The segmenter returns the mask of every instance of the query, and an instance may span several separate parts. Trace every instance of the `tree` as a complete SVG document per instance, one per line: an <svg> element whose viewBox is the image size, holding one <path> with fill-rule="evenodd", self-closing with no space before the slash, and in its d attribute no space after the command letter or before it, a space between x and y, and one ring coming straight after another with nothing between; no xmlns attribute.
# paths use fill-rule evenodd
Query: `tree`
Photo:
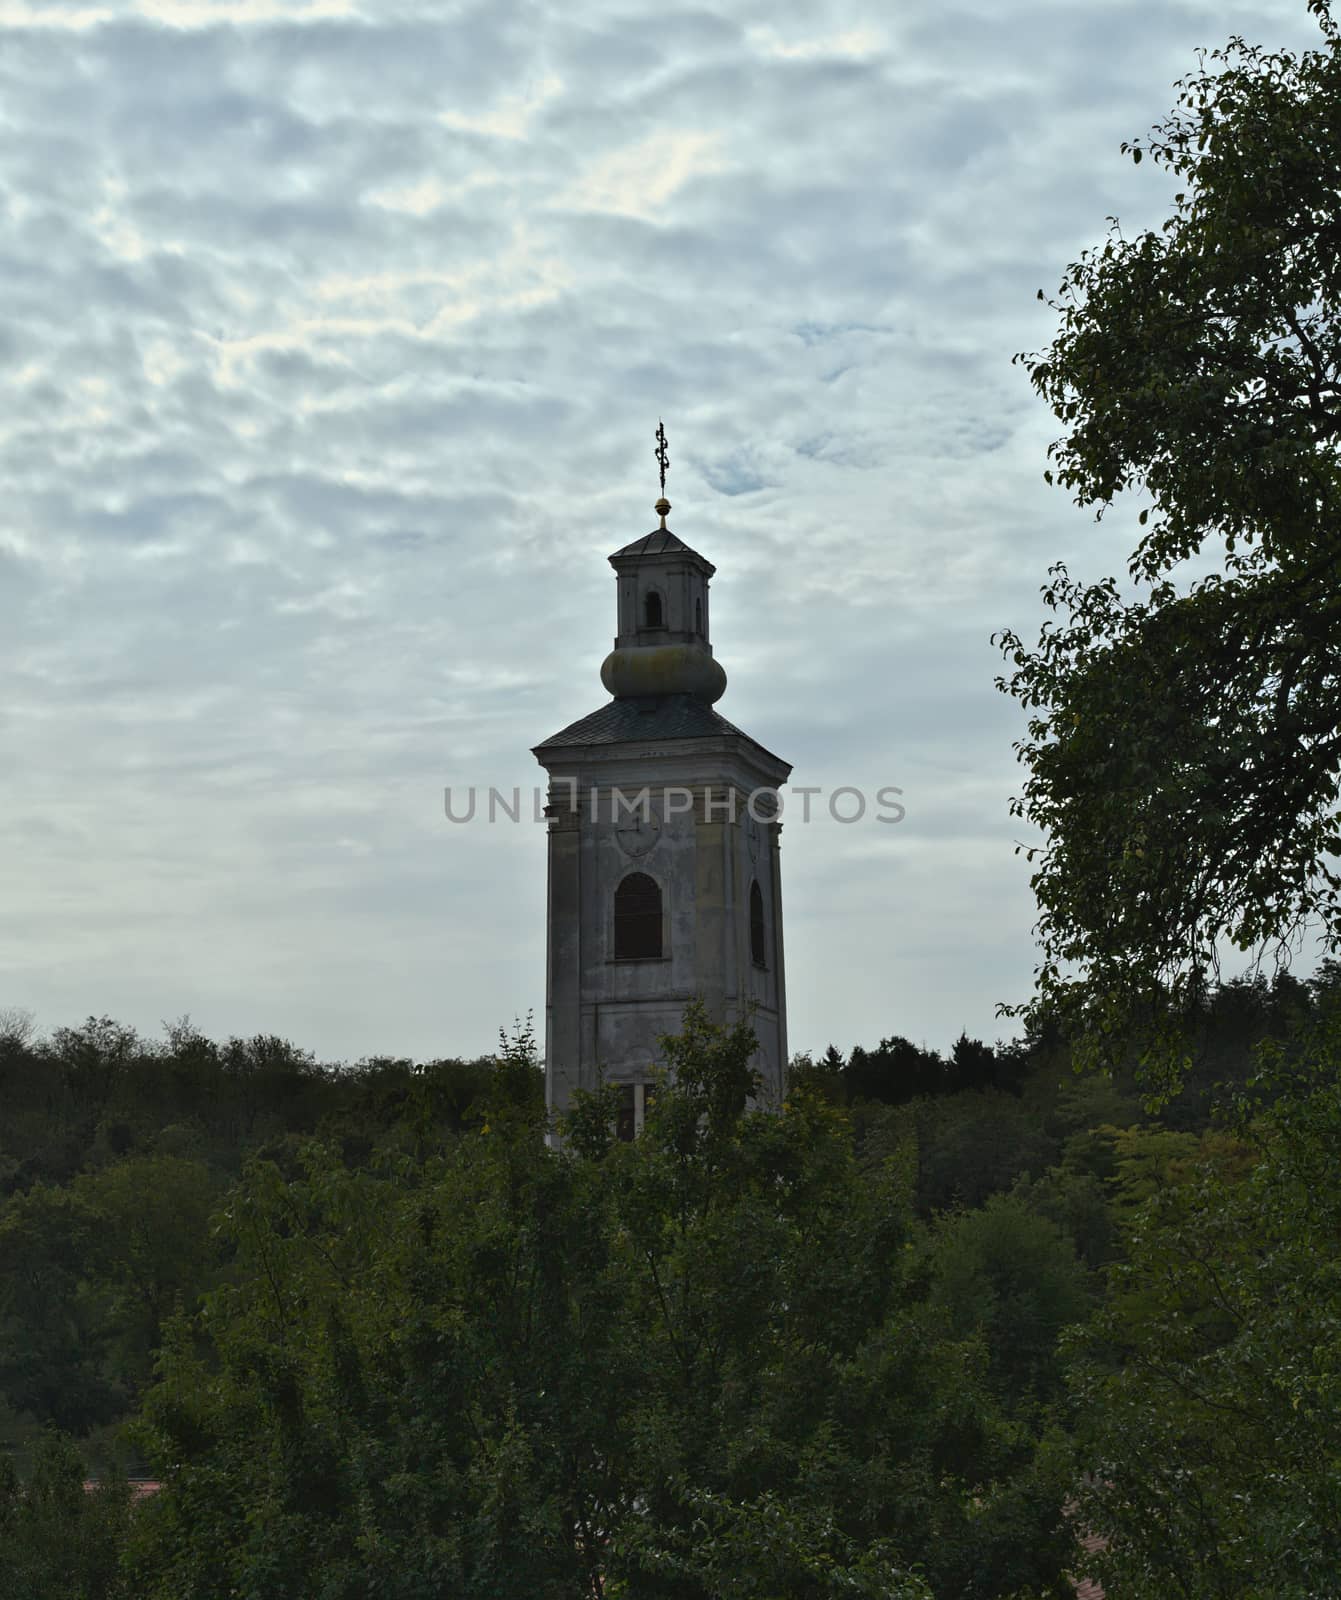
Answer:
<svg viewBox="0 0 1341 1600"><path fill-rule="evenodd" d="M231 1279L173 1327L139 1435L166 1486L135 1518L135 1591L156 1600L204 1600L226 1592L282 1600L374 1594L393 1600L524 1595L541 1600L835 1600L844 1595L914 1600L1064 1595L1076 1545L1061 1510L1072 1472L1066 1452L997 1399L983 1337L932 1300L916 1248L908 1162L860 1171L844 1116L803 1083L776 1114L749 1110L757 1042L748 1026L719 1027L691 1006L680 1034L662 1041L666 1071L637 1142L615 1140L611 1092L576 1097L561 1149L549 1149L529 1031L505 1042L478 1123L429 1161L388 1150L374 1166L351 1170L334 1150L311 1141L294 1171L256 1160L220 1219L233 1254Z"/></svg>
<svg viewBox="0 0 1341 1600"><path fill-rule="evenodd" d="M27 1046L35 1031L35 1019L31 1011L21 1007L0 1006L0 1049L21 1050Z"/></svg>
<svg viewBox="0 0 1341 1600"><path fill-rule="evenodd" d="M844 1099L844 1081L845 1061L840 1051L831 1043L817 1062L808 1052L793 1056L787 1068L787 1086L799 1086L803 1084L820 1095L830 1104L841 1104Z"/></svg>
<svg viewBox="0 0 1341 1600"><path fill-rule="evenodd" d="M844 1085L849 1098L879 1101L890 1104L902 1104L920 1095L942 1093L952 1085L943 1060L936 1052L920 1048L900 1035L881 1040L876 1049L869 1051L860 1046L854 1047L842 1072Z"/></svg>
<svg viewBox="0 0 1341 1600"><path fill-rule="evenodd" d="M996 1050L980 1041L970 1038L965 1031L959 1036L953 1047L949 1071L956 1089L983 1089L997 1087L999 1070Z"/></svg>
<svg viewBox="0 0 1341 1600"><path fill-rule="evenodd" d="M1341 762L1341 234L1341 41L1325 0L1308 0L1322 33L1321 47L1293 56L1232 40L1182 83L1176 110L1145 141L1123 147L1167 170L1180 184L1172 217L1129 239L1118 228L1067 270L1056 301L1061 327L1049 350L1020 359L1067 431L1052 447L1049 476L1100 516L1145 497L1126 597L1112 578L1086 585L1055 566L1042 597L1053 616L1032 652L1010 630L997 636L1012 671L998 683L1031 713L1018 751L1029 776L1012 809L1047 836L1030 849L1042 948L1033 1013L1060 1017L1091 1054L1100 1040L1119 1047L1144 1028L1169 1062L1186 1046L1177 1018L1201 998L1224 943L1261 954L1319 918L1331 949L1341 944L1337 779Z"/></svg>
<svg viewBox="0 0 1341 1600"><path fill-rule="evenodd" d="M1085 1317L1093 1309L1085 1274L1072 1245L1059 1227L1032 1211L1020 1196L997 1194L979 1209L955 1213L942 1218L931 1233L928 1256L932 1303L945 1309L956 1332L981 1332L989 1355L989 1375L1005 1403L1015 1409L1054 1401L1060 1393L1062 1370L1056 1353L1061 1330Z"/></svg>
<svg viewBox="0 0 1341 1600"><path fill-rule="evenodd" d="M141 1048L141 1042L133 1029L117 1023L107 1016L97 1018L90 1016L80 1028L57 1028L51 1038L51 1052L61 1067L67 1094L72 1105L96 1121L107 1108Z"/></svg>
<svg viewBox="0 0 1341 1600"><path fill-rule="evenodd" d="M49 1433L37 1443L27 1481L21 1481L8 1456L0 1456L0 1600L122 1600L128 1593L121 1580L120 1557L130 1513L130 1490L123 1477L112 1476L93 1488L86 1488L83 1463L68 1439Z"/></svg>
<svg viewBox="0 0 1341 1600"><path fill-rule="evenodd" d="M771 1492L743 1502L701 1491L686 1491L682 1501L692 1518L686 1530L636 1529L626 1538L624 1556L635 1555L640 1570L670 1584L666 1593L697 1594L706 1591L718 1600L773 1600L784 1594L793 1600L929 1600L932 1592L918 1575L909 1571L893 1552L876 1545L861 1547L840 1532L828 1507L782 1500ZM609 1591L612 1600L632 1600L643 1591L615 1580Z"/></svg>
<svg viewBox="0 0 1341 1600"><path fill-rule="evenodd" d="M1233 1134L1205 1137L1199 1158L1174 1148L1157 1184L1133 1149L1122 1181L1130 1202L1144 1191L1149 1198L1122 1214L1129 1260L1112 1269L1108 1305L1070 1351L1082 1457L1092 1469L1077 1515L1110 1542L1099 1572L1112 1593L1136 1600L1247 1600L1256 1596L1302 1597L1334 1593L1341 1559L1341 1296L1336 1257L1341 1208L1333 1173L1341 1126L1341 1010L1312 1029L1306 1050L1311 1082L1282 1074L1279 1048L1264 1047L1267 1068L1235 1112Z"/></svg>
<svg viewBox="0 0 1341 1600"><path fill-rule="evenodd" d="M998 1091L965 1091L955 1095L928 1097L915 1102L911 1109L917 1134L918 1156L917 1200L924 1215L954 1206L978 1207L992 1194L1010 1187L1020 1175L1040 1173L1046 1166L1052 1147L1033 1109L1015 1097Z"/></svg>
<svg viewBox="0 0 1341 1600"><path fill-rule="evenodd" d="M109 1368L116 1382L135 1392L149 1379L165 1321L181 1306L193 1306L198 1295L213 1285L218 1251L208 1223L219 1189L205 1165L166 1155L134 1156L74 1180L67 1190L72 1200L85 1206L93 1222L92 1239L81 1271L87 1296L95 1303L99 1334L109 1341Z"/></svg>
<svg viewBox="0 0 1341 1600"><path fill-rule="evenodd" d="M0 1397L20 1413L25 1412L68 1432L81 1434L116 1417L125 1407L126 1391L108 1371L107 1352L113 1334L104 1322L102 1301L90 1289L88 1274L97 1244L99 1218L82 1194L38 1184L26 1193L12 1196L0 1207Z"/></svg>

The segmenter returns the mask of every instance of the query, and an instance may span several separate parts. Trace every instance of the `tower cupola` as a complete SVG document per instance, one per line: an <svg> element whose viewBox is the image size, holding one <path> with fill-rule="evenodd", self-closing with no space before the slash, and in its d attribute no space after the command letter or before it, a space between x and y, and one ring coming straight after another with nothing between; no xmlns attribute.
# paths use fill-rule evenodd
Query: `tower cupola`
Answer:
<svg viewBox="0 0 1341 1600"><path fill-rule="evenodd" d="M606 689L618 699L685 694L710 705L720 699L726 688L726 673L713 656L709 631L709 582L716 568L676 536L665 524L670 505L663 496L656 504L661 526L609 556L617 581L617 631L613 649L602 664L601 677Z"/></svg>

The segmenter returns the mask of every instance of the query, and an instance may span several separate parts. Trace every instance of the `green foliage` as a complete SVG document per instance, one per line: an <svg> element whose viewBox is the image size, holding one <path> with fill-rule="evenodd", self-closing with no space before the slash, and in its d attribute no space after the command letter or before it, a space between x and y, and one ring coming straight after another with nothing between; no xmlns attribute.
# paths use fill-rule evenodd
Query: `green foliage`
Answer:
<svg viewBox="0 0 1341 1600"><path fill-rule="evenodd" d="M939 1093L951 1086L944 1062L937 1053L920 1048L900 1035L881 1040L876 1049L869 1051L860 1046L854 1047L841 1074L847 1098L878 1101L888 1104L902 1104L920 1095Z"/></svg>
<svg viewBox="0 0 1341 1600"><path fill-rule="evenodd" d="M636 1526L627 1535L621 1555L626 1562L632 1555L639 1569L671 1585L673 1592L711 1595L716 1600L843 1600L931 1600L932 1592L917 1574L909 1572L891 1551L876 1544L861 1548L841 1533L827 1507L783 1501L772 1492L742 1503L706 1491L680 1490L678 1496L686 1514L684 1527L662 1531ZM641 1592L616 1578L605 1590L610 1600L632 1600Z"/></svg>
<svg viewBox="0 0 1341 1600"><path fill-rule="evenodd" d="M1074 1171L1064 1163L1035 1181L1018 1183L1013 1191L1030 1210L1054 1224L1070 1242L1077 1260L1090 1270L1096 1271L1110 1264L1119 1253L1118 1232L1107 1184L1094 1174Z"/></svg>
<svg viewBox="0 0 1341 1600"><path fill-rule="evenodd" d="M485 1117L438 1158L418 1164L399 1154L352 1172L329 1147L307 1144L295 1169L257 1160L220 1218L234 1257L232 1278L174 1326L140 1434L168 1485L138 1516L131 1562L138 1593L176 1600L256 1596L638 1596L640 1600L744 1600L749 1597L1061 1595L1074 1544L1061 1510L1071 1472L1063 1449L1002 1406L983 1337L931 1297L912 1212L912 1165L903 1158L863 1174L843 1115L802 1085L778 1115L748 1111L755 1043L748 1027L719 1028L691 1007L682 1033L665 1041L666 1074L636 1144L612 1141L608 1096L580 1097L556 1151L533 1109L528 1035L511 1041Z"/></svg>
<svg viewBox="0 0 1341 1600"><path fill-rule="evenodd" d="M985 1090L920 1102L914 1109L919 1149L918 1197L921 1209L929 1213L957 1205L971 1207L982 1205L990 1196L1010 1188L1018 1175L1041 1173L1051 1152L1051 1143L1039 1123L1037 1108L1010 1095Z"/></svg>
<svg viewBox="0 0 1341 1600"><path fill-rule="evenodd" d="M217 1253L207 1224L219 1185L204 1165L168 1156L138 1156L78 1177L62 1189L39 1184L0 1203L0 1392L13 1410L79 1435L116 1418L150 1374L164 1319L180 1301L192 1299L214 1270Z"/></svg>
<svg viewBox="0 0 1341 1600"><path fill-rule="evenodd" d="M165 1155L134 1156L75 1180L69 1191L96 1222L91 1251L82 1266L83 1276L98 1304L98 1323L110 1342L114 1368L121 1380L137 1390L149 1378L165 1320L181 1305L193 1302L198 1291L215 1276L219 1250L208 1225L221 1185L205 1164Z"/></svg>
<svg viewBox="0 0 1341 1600"><path fill-rule="evenodd" d="M515 1021L511 1036L500 1030L499 1051L479 1101L486 1124L497 1131L514 1135L536 1135L542 1128L546 1115L544 1071L539 1062L532 1020L529 1016L525 1022Z"/></svg>
<svg viewBox="0 0 1341 1600"><path fill-rule="evenodd" d="M1086 1274L1063 1230L1034 1211L1018 1196L997 1194L981 1208L945 1216L933 1231L928 1263L932 1305L944 1309L952 1329L961 1337L978 1334L988 1353L988 1372L997 1393L1011 1409L1025 1411L1058 1399L1063 1371L1056 1352L1061 1331L1085 1317L1093 1306Z"/></svg>
<svg viewBox="0 0 1341 1600"><path fill-rule="evenodd" d="M270 1035L215 1043L181 1019L154 1045L106 1017L39 1037L26 1013L0 1013L0 1093L7 1111L0 1129L0 1437L20 1447L46 1425L98 1442L132 1410L152 1371L166 1321L228 1276L229 1265L209 1214L250 1156L264 1150L282 1167L294 1164L301 1141L319 1130L349 1164L367 1163L381 1150L421 1164L478 1117L509 1074L506 1050L499 1063L443 1060L420 1065L380 1058L351 1068L319 1066L308 1053ZM511 1087L537 1116L543 1108L543 1076L530 1058Z"/></svg>
<svg viewBox="0 0 1341 1600"><path fill-rule="evenodd" d="M120 1557L130 1514L130 1489L124 1479L114 1475L86 1490L83 1463L69 1441L54 1434L45 1436L37 1446L27 1480L22 1482L8 1459L0 1456L0 1600L121 1600L129 1594L121 1578Z"/></svg>
<svg viewBox="0 0 1341 1600"><path fill-rule="evenodd" d="M794 1056L787 1069L787 1081L789 1085L798 1087L803 1084L831 1104L843 1104L848 1097L844 1085L845 1062L842 1054L831 1044L817 1062L807 1053Z"/></svg>
<svg viewBox="0 0 1341 1600"><path fill-rule="evenodd" d="M28 1193L11 1197L0 1212L0 1391L15 1410L27 1411L63 1430L83 1432L118 1415L127 1400L126 1391L107 1369L105 1356L113 1335L103 1320L101 1303L87 1276L97 1248L97 1216L82 1194L38 1184Z"/></svg>
<svg viewBox="0 0 1341 1600"><path fill-rule="evenodd" d="M1017 1092L1026 1061L1018 1050L1008 1047L992 1047L961 1033L948 1060L899 1036L883 1039L874 1051L856 1045L845 1065L832 1046L824 1060L822 1072L812 1064L805 1070L828 1081L839 1078L846 1101L868 1100L898 1106L920 1097L954 1095L966 1090Z"/></svg>
<svg viewBox="0 0 1341 1600"><path fill-rule="evenodd" d="M351 1066L322 1064L287 1041L266 1035L217 1043L204 1037L185 1018L167 1027L165 1041L156 1045L104 1016L37 1038L26 1015L0 1016L0 1093L7 1113L0 1131L0 1193L22 1191L37 1182L66 1184L82 1171L130 1156L175 1155L200 1159L221 1175L235 1176L250 1153L320 1133L341 1143L352 1161L366 1160L381 1145L420 1155L463 1129L494 1079L493 1061L440 1060L421 1064L379 1057Z"/></svg>
<svg viewBox="0 0 1341 1600"><path fill-rule="evenodd" d="M1341 404L1341 206L1335 178L1341 144L1341 43L1325 5L1313 0L1323 46L1293 57L1233 40L1180 85L1178 108L1132 155L1148 154L1179 181L1175 212L1161 229L1126 238L1119 229L1068 269L1056 302L1061 327L1049 351L1025 359L1034 385L1065 426L1048 475L1103 515L1133 490L1148 498L1130 567L1134 599L1109 580L1084 585L1057 566L1042 594L1053 615L1033 652L1011 631L999 638L1012 672L999 683L1031 713L1026 738L1016 747L1029 775L1015 811L1047 835L1030 853L1042 948L1034 1013L1059 1017L1087 1051L1117 1059L1135 1038L1174 1083L1222 941L1249 952L1286 942L1305 918L1320 918L1334 944L1341 938L1336 654L1341 637Z"/></svg>
<svg viewBox="0 0 1341 1600"><path fill-rule="evenodd" d="M1100 1569L1114 1594L1158 1600L1175 1593L1191 1600L1231 1600L1267 1594L1291 1600L1332 1592L1341 1562L1341 1289L1336 1250L1341 1214L1335 1181L1335 1153L1341 1138L1341 1020L1317 1025L1307 1046L1310 1082L1279 1078L1279 1052L1268 1051L1269 1071L1240 1108L1233 1136L1203 1138L1200 1149L1166 1150L1160 1180L1150 1181L1158 1151L1126 1152L1122 1178L1132 1202L1124 1214L1128 1260L1113 1269L1110 1302L1093 1326L1075 1341L1073 1381L1080 1410L1080 1452L1092 1472L1078 1515L1112 1542Z"/></svg>
<svg viewBox="0 0 1341 1600"><path fill-rule="evenodd" d="M753 1039L748 1027L719 1028L691 1007L635 1146L615 1140L615 1092L577 1097L560 1150L547 1147L541 1076L529 1023L516 1026L492 1063L416 1065L383 1057L335 1074L279 1040L215 1045L181 1024L153 1049L100 1022L63 1048L100 1087L98 1122L73 1122L66 1071L28 1029L6 1035L22 1130L40 1144L55 1125L83 1128L70 1177L18 1183L0 1204L0 1418L20 1453L41 1424L60 1420L97 1455L158 1370L134 1439L170 1483L105 1535L125 1548L129 1591L149 1597L500 1594L709 1599L719 1595L1041 1596L1065 1592L1060 1574L1078 1558L1061 1506L1075 1494L1079 1468L1059 1428L1057 1332L1087 1312L1096 1268L1124 1259L1132 1220L1214 1160L1227 1181L1243 1178L1253 1145L1206 1124L1212 1081L1242 1086L1250 1074L1244 1042L1278 1039L1276 1095L1303 1071L1287 1029L1337 1006L1336 974L1326 969L1309 985L1235 985L1207 996L1198 1026L1203 1062L1160 1122L1142 1125L1129 1074L1077 1077L1056 1030L995 1050L965 1039L934 1065L938 1092L909 1098L897 1075L876 1076L885 1099L851 1099L842 1055L795 1065L780 1116L751 1112ZM52 1539L23 1547L35 1593L73 1582ZM1133 1327L1160 1307L1132 1281L1123 1312ZM11 1173L29 1158L10 1122ZM897 1040L865 1056L892 1065Z"/></svg>

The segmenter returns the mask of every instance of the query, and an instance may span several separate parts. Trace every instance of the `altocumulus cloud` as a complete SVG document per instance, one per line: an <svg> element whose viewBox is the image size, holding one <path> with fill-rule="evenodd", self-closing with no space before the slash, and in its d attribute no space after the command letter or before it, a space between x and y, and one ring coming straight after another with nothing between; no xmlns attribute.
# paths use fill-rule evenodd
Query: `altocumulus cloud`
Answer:
<svg viewBox="0 0 1341 1600"><path fill-rule="evenodd" d="M1116 212L1135 226L1164 216L1162 179L1119 160L1116 145L1161 115L1195 48L1235 31L1289 45L1309 37L1302 3L866 4L450 4L0 0L0 280L4 517L0 522L0 866L0 1002L30 1005L47 1024L105 1010L147 1028L188 1009L209 1031L279 1030L331 1056L481 1051L500 1022L543 1001L544 840L538 827L448 828L442 784L532 785L531 743L601 701L596 671L612 630L607 551L651 526L655 418L671 431L673 525L719 564L713 635L732 680L725 711L796 764L796 782L902 786L908 818L896 828L794 825L785 835L792 1038L800 1048L903 1032L946 1045L961 1026L992 1034L994 1002L1026 988L1032 911L1006 811L1016 719L992 690L991 628L1031 622L1042 567L1061 554L1093 573L1115 566L1125 530L1097 532L1039 481L1049 426L1008 358L1050 333L1034 297Z"/></svg>

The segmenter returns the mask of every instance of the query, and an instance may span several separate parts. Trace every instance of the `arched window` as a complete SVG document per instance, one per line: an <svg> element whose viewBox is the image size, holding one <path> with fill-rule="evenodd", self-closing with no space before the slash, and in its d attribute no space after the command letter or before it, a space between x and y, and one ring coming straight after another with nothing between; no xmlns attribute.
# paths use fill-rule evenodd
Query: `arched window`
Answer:
<svg viewBox="0 0 1341 1600"><path fill-rule="evenodd" d="M695 599L695 632L701 636L703 632L702 607L702 603L701 599Z"/></svg>
<svg viewBox="0 0 1341 1600"><path fill-rule="evenodd" d="M752 881L749 899L750 939L752 959L755 965L762 968L766 966L765 953L765 930L763 898L757 881Z"/></svg>
<svg viewBox="0 0 1341 1600"><path fill-rule="evenodd" d="M664 626L663 619L662 600L660 594L653 590L646 593L644 606L645 614L645 627L650 628L660 628Z"/></svg>
<svg viewBox="0 0 1341 1600"><path fill-rule="evenodd" d="M636 872L625 877L616 888L614 898L614 960L634 960L659 958L662 954L662 903L661 892L656 882L647 874Z"/></svg>

